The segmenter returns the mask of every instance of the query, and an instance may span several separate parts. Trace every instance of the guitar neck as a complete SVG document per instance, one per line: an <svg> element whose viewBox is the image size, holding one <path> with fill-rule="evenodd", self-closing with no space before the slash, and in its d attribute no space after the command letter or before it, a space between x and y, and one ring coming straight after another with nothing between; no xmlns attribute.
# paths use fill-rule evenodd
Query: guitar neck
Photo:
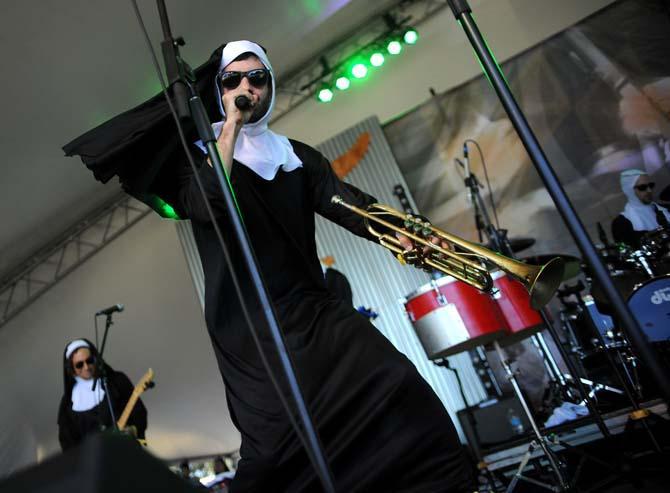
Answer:
<svg viewBox="0 0 670 493"><path fill-rule="evenodd" d="M122 431L126 426L131 413L133 410L140 396L146 389L148 387L153 385L153 381L154 373L150 367L138 384L135 387L127 403L123 412L117 422L117 426Z"/></svg>
<svg viewBox="0 0 670 493"><path fill-rule="evenodd" d="M125 407L123 412L122 412L121 416L117 422L117 425L120 430L124 429L126 425L131 413L135 406L140 395L135 391L134 391Z"/></svg>

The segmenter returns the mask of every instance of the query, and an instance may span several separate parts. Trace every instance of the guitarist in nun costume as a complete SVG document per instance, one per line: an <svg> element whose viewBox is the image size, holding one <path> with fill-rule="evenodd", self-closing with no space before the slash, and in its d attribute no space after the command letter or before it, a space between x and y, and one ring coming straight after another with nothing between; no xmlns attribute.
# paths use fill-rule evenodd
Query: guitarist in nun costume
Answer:
<svg viewBox="0 0 670 493"><path fill-rule="evenodd" d="M92 388L95 378L98 374L98 351L94 344L86 339L75 339L66 346L63 357L64 391L60 404L58 416L59 441L63 451L73 447L80 443L86 435L113 427L106 396L99 379L94 390ZM114 370L106 364L108 387L116 419L120 417L134 390L134 386L124 373ZM143 440L147 426L147 410L139 399L130 415L125 430Z"/></svg>

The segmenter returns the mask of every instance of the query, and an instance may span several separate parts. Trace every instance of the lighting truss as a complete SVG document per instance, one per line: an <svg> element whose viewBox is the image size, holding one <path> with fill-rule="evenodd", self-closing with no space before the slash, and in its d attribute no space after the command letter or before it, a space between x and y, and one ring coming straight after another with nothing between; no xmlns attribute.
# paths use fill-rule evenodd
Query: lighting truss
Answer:
<svg viewBox="0 0 670 493"><path fill-rule="evenodd" d="M302 65L300 69L278 80L274 111L271 123L276 122L298 106L308 100L314 98L315 88L325 76L324 71L324 66L335 67L358 52L376 39L388 32L389 27L385 17L389 17L397 19L408 19L413 27L417 28L425 21L448 5L444 0L403 0L382 14L357 28L327 48L320 54L313 56L311 61Z"/></svg>
<svg viewBox="0 0 670 493"><path fill-rule="evenodd" d="M94 211L55 240L30 257L12 272L0 281L0 328L62 279L152 211L149 207L124 193L120 193L102 207Z"/></svg>

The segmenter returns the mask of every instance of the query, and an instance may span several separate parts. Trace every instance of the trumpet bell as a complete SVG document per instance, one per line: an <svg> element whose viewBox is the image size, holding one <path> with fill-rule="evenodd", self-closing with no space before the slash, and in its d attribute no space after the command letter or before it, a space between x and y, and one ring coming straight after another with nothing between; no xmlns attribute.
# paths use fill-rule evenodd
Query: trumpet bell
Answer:
<svg viewBox="0 0 670 493"><path fill-rule="evenodd" d="M562 281L564 276L565 264L561 258L556 257L540 267L538 272L528 289L530 294L531 308L538 310L547 304L552 298Z"/></svg>

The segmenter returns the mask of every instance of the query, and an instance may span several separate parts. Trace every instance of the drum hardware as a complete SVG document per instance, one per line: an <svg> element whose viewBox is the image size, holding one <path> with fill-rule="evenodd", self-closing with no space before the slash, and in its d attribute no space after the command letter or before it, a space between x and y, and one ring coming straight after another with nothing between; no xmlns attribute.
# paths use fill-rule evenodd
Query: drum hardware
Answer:
<svg viewBox="0 0 670 493"><path fill-rule="evenodd" d="M533 416L529 406L518 383L516 376L510 365L511 362L497 341L493 341L493 345L495 350L499 357L508 379L518 399L519 400L531 426L535 439L530 443L527 451L519 467L507 489L507 493L511 493L515 488L519 480L523 480L556 492L567 491L571 489L571 485L564 477L565 466L550 448L550 442L541 432L538 425ZM557 482L557 486L550 485L522 475L525 468L533 453L538 447L541 448L544 455L549 462L550 467L556 478Z"/></svg>
<svg viewBox="0 0 670 493"><path fill-rule="evenodd" d="M474 368L489 397L500 398L503 394L503 393L499 383L490 365L485 351L482 346L477 346L477 347L468 351Z"/></svg>
<svg viewBox="0 0 670 493"><path fill-rule="evenodd" d="M652 253L644 249L640 249L642 250L637 250L630 253L631 263L636 266L640 266L645 273L651 277L654 277L656 273L655 273L646 257L652 257Z"/></svg>
<svg viewBox="0 0 670 493"><path fill-rule="evenodd" d="M542 357L546 369L549 376L563 388L565 388L566 384L565 377L560 369L547 344L542 333L539 332L530 338Z"/></svg>
<svg viewBox="0 0 670 493"><path fill-rule="evenodd" d="M619 383L626 399L631 404L634 413L642 409L639 403L641 399L639 377L637 373L637 359L628 345L608 345L598 323L604 321L593 314L600 314L597 306L589 296L582 296L581 291L585 286L580 282L571 288L568 295L575 296L580 312L589 315L583 318L598 343L597 347L605 357L616 379ZM670 317L670 313L665 313L665 319L657 316L652 307L653 303L652 299L654 294L662 290L666 285L670 286L670 275L657 279L652 279L632 294L629 300L629 305L641 326L651 341L653 341L649 334L654 329L658 329L657 334L669 332L667 318ZM655 451L660 452L661 448L646 422L641 419L641 425L648 436ZM616 362L612 353L616 354L620 364ZM558 291L563 302L562 292ZM623 368L624 376L619 368ZM628 366L632 364L632 369Z"/></svg>
<svg viewBox="0 0 670 493"><path fill-rule="evenodd" d="M586 378L580 377L580 381L592 388L588 394L591 399L597 399L597 392L601 391L605 391L613 393L619 395L624 395L625 393L623 390L590 380ZM564 378L574 383L572 376L565 374ZM585 401L578 403L581 405L585 405Z"/></svg>
<svg viewBox="0 0 670 493"><path fill-rule="evenodd" d="M439 291L437 283L435 279L431 280L431 282L433 289L434 293L435 291L436 300L440 306L446 306L448 303L445 296Z"/></svg>

